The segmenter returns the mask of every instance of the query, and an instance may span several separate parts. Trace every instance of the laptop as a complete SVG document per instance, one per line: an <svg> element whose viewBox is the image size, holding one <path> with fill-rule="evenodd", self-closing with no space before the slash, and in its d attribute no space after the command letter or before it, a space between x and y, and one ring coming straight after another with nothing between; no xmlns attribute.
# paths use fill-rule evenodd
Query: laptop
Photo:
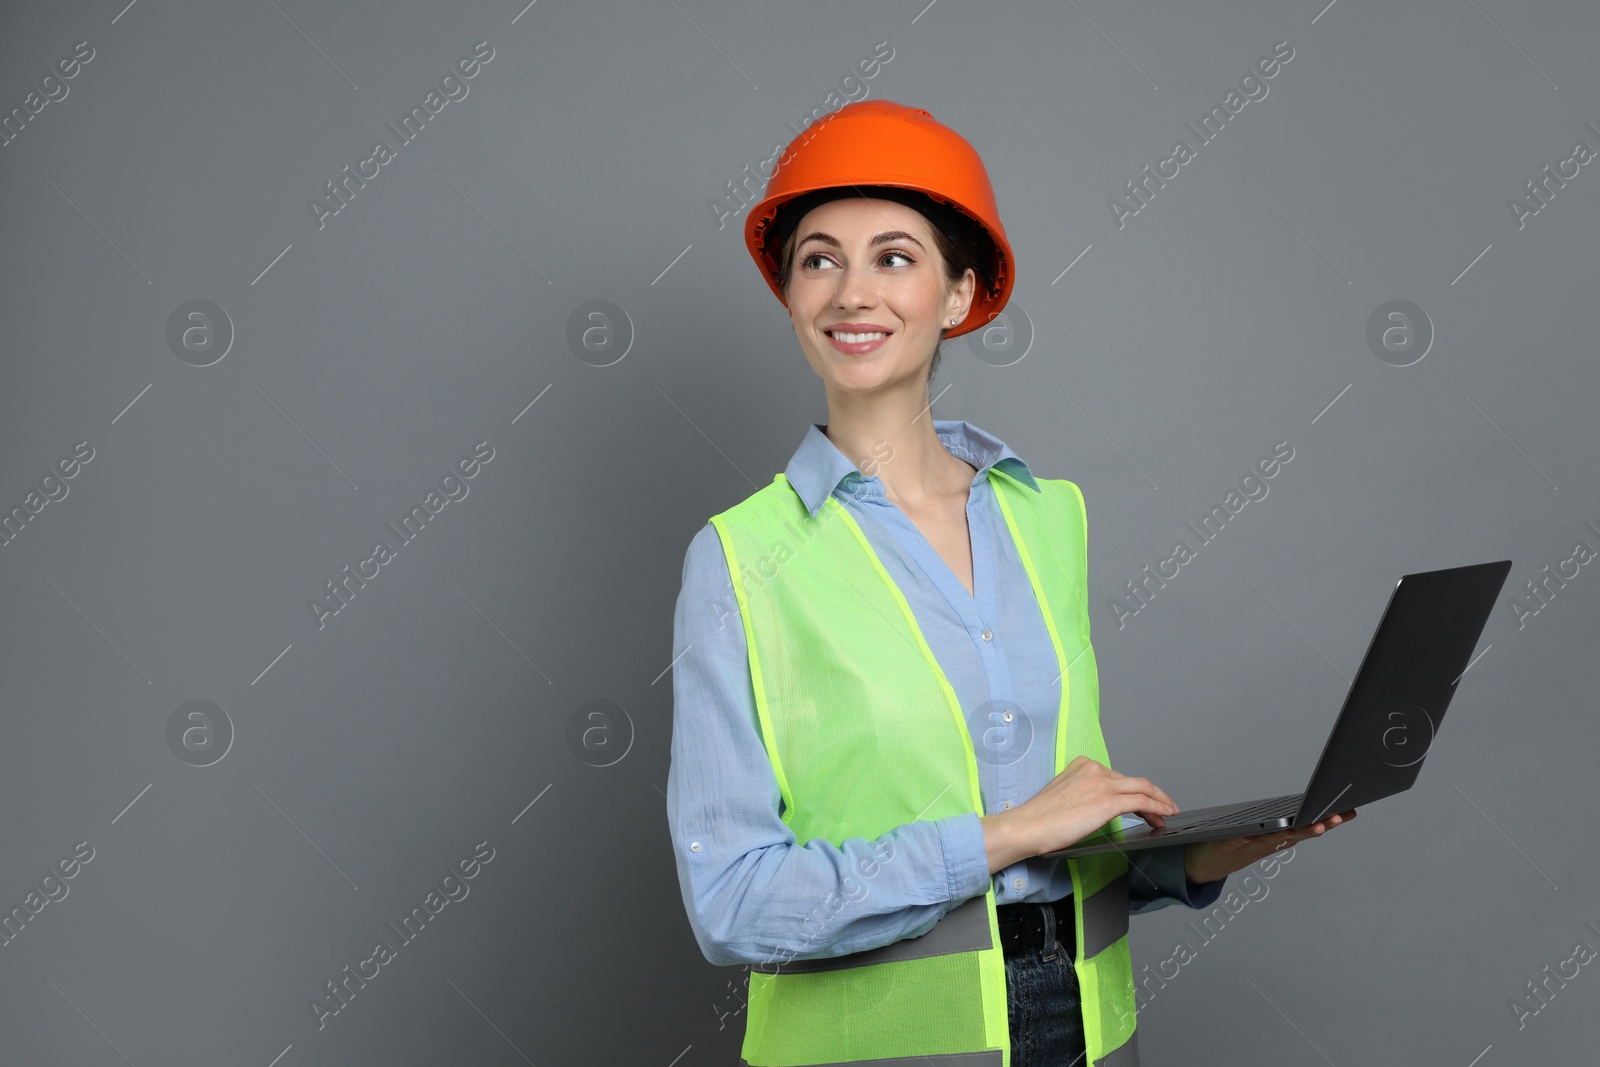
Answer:
<svg viewBox="0 0 1600 1067"><path fill-rule="evenodd" d="M1305 790L1300 793L1184 811L1165 817L1164 828L1141 824L1110 832L1100 831L1069 848L1045 854L1041 858L1064 858L1225 838L1259 835L1310 825L1332 813L1343 813L1408 789L1414 783L1511 567L1510 559L1404 575L1397 582Z"/></svg>

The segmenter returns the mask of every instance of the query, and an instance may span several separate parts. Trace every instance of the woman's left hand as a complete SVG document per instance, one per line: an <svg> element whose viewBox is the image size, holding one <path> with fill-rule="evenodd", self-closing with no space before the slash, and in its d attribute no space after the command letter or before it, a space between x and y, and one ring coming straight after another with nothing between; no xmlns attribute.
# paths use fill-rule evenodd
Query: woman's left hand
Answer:
<svg viewBox="0 0 1600 1067"><path fill-rule="evenodd" d="M1184 867L1187 878L1196 883L1214 881L1243 868L1268 855L1306 839L1323 834L1325 830L1356 818L1356 809L1331 816L1298 830L1292 829L1266 834L1206 841L1186 845Z"/></svg>

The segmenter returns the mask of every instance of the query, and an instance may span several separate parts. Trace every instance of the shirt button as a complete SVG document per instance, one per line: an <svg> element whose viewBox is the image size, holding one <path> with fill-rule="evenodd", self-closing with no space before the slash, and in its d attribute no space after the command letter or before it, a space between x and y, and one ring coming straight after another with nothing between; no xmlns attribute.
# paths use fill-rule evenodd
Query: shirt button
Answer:
<svg viewBox="0 0 1600 1067"><path fill-rule="evenodd" d="M1010 809L1012 806L1012 802L1008 800L1002 802L1002 809Z"/></svg>
<svg viewBox="0 0 1600 1067"><path fill-rule="evenodd" d="M1008 710L1002 713L1002 717L1003 721L1008 723L1013 721L1013 713Z"/></svg>
<svg viewBox="0 0 1600 1067"><path fill-rule="evenodd" d="M992 630L985 628L981 633L981 637L986 641L990 641L992 638Z"/></svg>
<svg viewBox="0 0 1600 1067"><path fill-rule="evenodd" d="M1023 889L1024 883L1024 878L1018 877L1013 880L1013 887L1018 890Z"/></svg>
<svg viewBox="0 0 1600 1067"><path fill-rule="evenodd" d="M690 843L690 851L696 853L700 852L702 847L701 842L695 841Z"/></svg>

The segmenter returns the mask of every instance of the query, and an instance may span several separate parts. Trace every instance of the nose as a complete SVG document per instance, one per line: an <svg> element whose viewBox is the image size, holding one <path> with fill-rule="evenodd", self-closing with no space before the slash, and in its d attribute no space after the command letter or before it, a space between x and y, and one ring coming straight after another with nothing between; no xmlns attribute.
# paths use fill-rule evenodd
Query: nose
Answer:
<svg viewBox="0 0 1600 1067"><path fill-rule="evenodd" d="M869 272L865 267L852 264L839 271L834 301L835 306L842 310L847 310L872 306L876 302L875 284Z"/></svg>

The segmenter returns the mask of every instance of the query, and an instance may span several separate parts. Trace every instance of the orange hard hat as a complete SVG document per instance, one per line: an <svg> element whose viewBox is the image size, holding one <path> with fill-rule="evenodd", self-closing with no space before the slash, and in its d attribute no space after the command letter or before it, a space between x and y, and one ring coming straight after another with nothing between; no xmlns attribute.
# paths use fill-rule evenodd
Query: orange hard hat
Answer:
<svg viewBox="0 0 1600 1067"><path fill-rule="evenodd" d="M956 132L934 120L928 111L885 100L863 100L845 105L807 127L784 151L759 203L752 207L745 222L745 243L776 297L784 302L779 282L781 243L799 220L794 211L779 213L792 200L805 210L830 196L806 197L820 190L840 190L839 196L858 191L879 196L871 187L920 209L948 234L950 227L942 222L952 209L981 230L989 242L987 278L981 278L971 309L962 323L947 330L945 337L959 336L987 325L1007 304L1014 282L1013 254L999 217L994 193L985 166L974 147ZM914 197L892 196L894 190L908 190L931 198L931 204Z"/></svg>

